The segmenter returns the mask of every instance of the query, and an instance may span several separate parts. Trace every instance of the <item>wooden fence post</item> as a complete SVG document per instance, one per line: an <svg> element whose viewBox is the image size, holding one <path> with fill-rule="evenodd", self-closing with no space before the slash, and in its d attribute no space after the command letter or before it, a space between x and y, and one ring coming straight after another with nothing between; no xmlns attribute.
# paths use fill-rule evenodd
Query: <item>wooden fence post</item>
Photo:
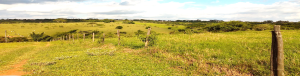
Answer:
<svg viewBox="0 0 300 76"><path fill-rule="evenodd" d="M148 28L147 37L146 38L145 47L147 47L149 43L149 37L151 29L152 28Z"/></svg>
<svg viewBox="0 0 300 76"><path fill-rule="evenodd" d="M83 35L83 42L85 39L85 32Z"/></svg>
<svg viewBox="0 0 300 76"><path fill-rule="evenodd" d="M104 43L105 37L105 33L103 33L103 38L102 42Z"/></svg>
<svg viewBox="0 0 300 76"><path fill-rule="evenodd" d="M5 30L5 42L7 43L8 42L7 37L7 30Z"/></svg>
<svg viewBox="0 0 300 76"><path fill-rule="evenodd" d="M280 25L275 25L274 27L274 31L272 31L272 41L271 56L270 60L271 62L271 76L284 76L284 57L283 42L282 36L280 30Z"/></svg>
<svg viewBox="0 0 300 76"><path fill-rule="evenodd" d="M69 42L71 39L71 34L69 34Z"/></svg>
<svg viewBox="0 0 300 76"><path fill-rule="evenodd" d="M93 43L94 41L94 32L93 34Z"/></svg>
<svg viewBox="0 0 300 76"><path fill-rule="evenodd" d="M120 45L120 32L121 31L117 30L118 41L118 45Z"/></svg>

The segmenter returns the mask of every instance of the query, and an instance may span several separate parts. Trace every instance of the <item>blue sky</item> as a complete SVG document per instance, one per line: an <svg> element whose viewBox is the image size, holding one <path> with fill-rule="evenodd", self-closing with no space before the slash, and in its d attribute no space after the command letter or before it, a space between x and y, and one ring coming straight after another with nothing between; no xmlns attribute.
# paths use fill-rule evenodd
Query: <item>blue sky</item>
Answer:
<svg viewBox="0 0 300 76"><path fill-rule="evenodd" d="M253 21L258 21L271 20L276 21L281 20L296 21L300 21L300 0L0 0L0 18L19 18L23 19L27 18L31 19L40 18L38 19L51 18L93 18L106 19L104 18L114 19L118 18L125 19L123 18L132 19L150 19L154 20L158 19L165 20L173 20L184 19L193 20L198 19L205 20L216 19L228 21L232 20Z"/></svg>

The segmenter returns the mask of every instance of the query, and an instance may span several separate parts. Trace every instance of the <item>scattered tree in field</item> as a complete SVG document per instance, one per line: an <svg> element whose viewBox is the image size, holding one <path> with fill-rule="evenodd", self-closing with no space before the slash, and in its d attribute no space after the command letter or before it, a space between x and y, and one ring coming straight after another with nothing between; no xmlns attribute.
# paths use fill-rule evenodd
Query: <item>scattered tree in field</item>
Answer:
<svg viewBox="0 0 300 76"><path fill-rule="evenodd" d="M57 18L59 19L52 20L58 23L62 22L61 23L67 22L67 20L62 18Z"/></svg>
<svg viewBox="0 0 300 76"><path fill-rule="evenodd" d="M147 26L145 29L152 28L149 26Z"/></svg>
<svg viewBox="0 0 300 76"><path fill-rule="evenodd" d="M106 23L114 22L114 20L106 19L104 19L103 22Z"/></svg>
<svg viewBox="0 0 300 76"><path fill-rule="evenodd" d="M126 19L122 22L125 24L136 24L134 22L127 19Z"/></svg>
<svg viewBox="0 0 300 76"><path fill-rule="evenodd" d="M37 33L32 32L30 35L34 41L50 41L50 40L54 38L48 35L45 35L44 32L40 34L35 34Z"/></svg>
<svg viewBox="0 0 300 76"><path fill-rule="evenodd" d="M124 27L120 26L118 26L114 29L122 29Z"/></svg>
<svg viewBox="0 0 300 76"><path fill-rule="evenodd" d="M146 32L139 30L138 31L133 33L136 33L134 34L138 36L141 35L146 34Z"/></svg>
<svg viewBox="0 0 300 76"><path fill-rule="evenodd" d="M178 29L179 32L185 32L185 29Z"/></svg>
<svg viewBox="0 0 300 76"><path fill-rule="evenodd" d="M171 27L168 27L168 29L171 29Z"/></svg>

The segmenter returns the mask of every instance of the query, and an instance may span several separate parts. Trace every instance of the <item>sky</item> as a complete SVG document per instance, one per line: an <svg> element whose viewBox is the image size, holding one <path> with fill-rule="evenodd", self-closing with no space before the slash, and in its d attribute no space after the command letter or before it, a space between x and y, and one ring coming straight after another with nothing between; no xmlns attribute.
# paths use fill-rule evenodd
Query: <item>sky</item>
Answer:
<svg viewBox="0 0 300 76"><path fill-rule="evenodd" d="M210 20L214 19L228 21L234 20L247 21L260 21L271 20L276 21L280 20L297 22L300 21L300 0L0 0L0 18L3 19L44 19L67 18L79 18L84 19L88 18L109 19L139 19L162 20L198 20L196 19L205 20Z"/></svg>

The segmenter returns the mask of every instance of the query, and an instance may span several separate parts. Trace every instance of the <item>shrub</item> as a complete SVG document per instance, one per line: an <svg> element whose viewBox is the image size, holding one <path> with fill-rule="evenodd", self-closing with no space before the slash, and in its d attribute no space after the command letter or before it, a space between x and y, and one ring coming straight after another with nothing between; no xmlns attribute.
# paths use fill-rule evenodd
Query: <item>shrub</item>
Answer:
<svg viewBox="0 0 300 76"><path fill-rule="evenodd" d="M272 27L268 24L259 24L261 25L256 25L252 27L254 30L258 31L262 31L270 29Z"/></svg>
<svg viewBox="0 0 300 76"><path fill-rule="evenodd" d="M0 43L4 43L5 41L5 37L4 36L0 36ZM9 39L9 38L8 37L8 39Z"/></svg>
<svg viewBox="0 0 300 76"><path fill-rule="evenodd" d="M124 27L120 26L118 26L114 29L122 29Z"/></svg>
<svg viewBox="0 0 300 76"><path fill-rule="evenodd" d="M141 35L146 34L146 32L139 30L138 31L133 33L136 33L134 34L138 36Z"/></svg>
<svg viewBox="0 0 300 76"><path fill-rule="evenodd" d="M152 28L149 26L147 26L145 29Z"/></svg>
<svg viewBox="0 0 300 76"><path fill-rule="evenodd" d="M171 29L171 27L168 27L168 29Z"/></svg>
<svg viewBox="0 0 300 76"><path fill-rule="evenodd" d="M185 29L178 29L179 32L185 32Z"/></svg>
<svg viewBox="0 0 300 76"><path fill-rule="evenodd" d="M44 32L40 34L35 34L33 31L31 35L30 33L30 35L34 41L49 41L54 37L52 37L48 35L44 35Z"/></svg>
<svg viewBox="0 0 300 76"><path fill-rule="evenodd" d="M126 19L122 22L125 24L136 24L132 21L128 21L130 20Z"/></svg>
<svg viewBox="0 0 300 76"><path fill-rule="evenodd" d="M9 41L10 42L22 42L27 41L29 40L25 37L12 37L14 38L10 38Z"/></svg>
<svg viewBox="0 0 300 76"><path fill-rule="evenodd" d="M250 26L245 23L244 23L240 21L232 21L228 22L216 23L215 24L209 25L204 28L208 31L215 32L222 32L220 31L226 32L237 31L241 30L244 31L252 27L250 27Z"/></svg>
<svg viewBox="0 0 300 76"><path fill-rule="evenodd" d="M148 36L148 42L149 40L148 46L152 46L156 44L157 40L157 36L156 32L152 31L151 32L150 36ZM145 34L141 34L137 36L139 37L139 39L144 42L146 42L147 35Z"/></svg>

